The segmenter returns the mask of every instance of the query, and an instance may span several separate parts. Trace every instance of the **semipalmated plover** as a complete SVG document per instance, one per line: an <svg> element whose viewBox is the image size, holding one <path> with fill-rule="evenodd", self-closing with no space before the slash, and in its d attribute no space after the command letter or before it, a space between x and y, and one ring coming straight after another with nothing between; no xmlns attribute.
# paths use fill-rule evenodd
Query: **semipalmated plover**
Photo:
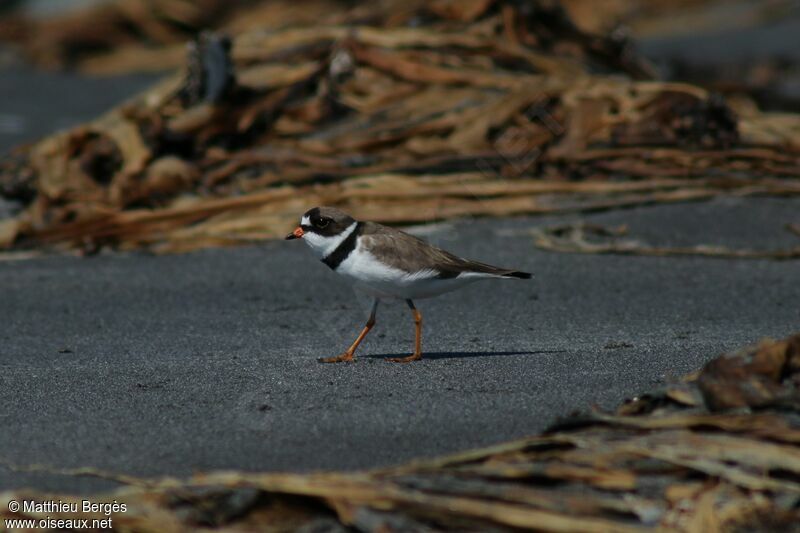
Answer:
<svg viewBox="0 0 800 533"><path fill-rule="evenodd" d="M461 258L397 229L372 222L360 222L338 209L330 207L316 207L303 214L299 225L286 239L303 239L322 262L339 274L351 280L356 287L374 298L368 321L352 345L340 356L319 359L323 362L352 361L356 349L374 325L377 307L380 299L404 299L412 312L415 324L415 340L414 353L408 357L387 359L394 362L408 362L422 359L421 334L422 316L413 303L414 299L433 297L483 279L530 279L530 273L501 268Z"/></svg>

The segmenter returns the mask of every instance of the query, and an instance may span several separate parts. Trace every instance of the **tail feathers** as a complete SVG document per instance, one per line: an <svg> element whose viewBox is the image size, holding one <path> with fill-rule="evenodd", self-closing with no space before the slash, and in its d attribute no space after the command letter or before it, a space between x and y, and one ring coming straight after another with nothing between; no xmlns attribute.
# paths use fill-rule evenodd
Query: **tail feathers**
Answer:
<svg viewBox="0 0 800 533"><path fill-rule="evenodd" d="M505 273L501 274L501 277L505 278L528 279L532 279L532 274L530 273L519 271L510 271Z"/></svg>

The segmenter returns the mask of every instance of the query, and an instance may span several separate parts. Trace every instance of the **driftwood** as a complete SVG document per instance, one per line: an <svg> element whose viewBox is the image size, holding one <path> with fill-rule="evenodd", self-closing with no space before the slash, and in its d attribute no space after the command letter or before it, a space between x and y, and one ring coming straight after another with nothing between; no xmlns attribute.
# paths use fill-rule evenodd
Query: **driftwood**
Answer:
<svg viewBox="0 0 800 533"><path fill-rule="evenodd" d="M333 1L329 20L313 25L302 19L226 37L205 33L190 47L184 71L94 121L17 150L0 162L0 194L27 206L16 218L0 222L0 249L57 248L91 252L103 247L173 252L279 236L287 231L305 209L316 204L337 204L358 216L391 223L418 222L456 216L584 211L650 203L706 199L721 194L797 195L800 170L800 116L761 113L747 106L734 110L723 98L691 85L650 81L651 71L630 42L615 34L594 35L575 25L559 3L477 0L466 2L383 2L350 7Z"/></svg>
<svg viewBox="0 0 800 533"><path fill-rule="evenodd" d="M125 503L128 511L111 515L115 528L144 532L212 530L231 531L499 531L530 529L541 531L596 532L676 531L695 532L741 531L795 531L800 520L800 395L800 334L783 341L766 341L755 347L714 359L697 372L662 389L627 401L613 415L596 411L564 418L540 436L393 468L359 473L293 474L223 472L198 475L188 480L169 479L147 480L89 469L60 470L43 467L14 467L21 469L105 477L129 486L113 493L90 497L92 501ZM43 495L27 489L0 494L0 518L41 518L40 514L7 511L6 500L41 500L81 501L69 495ZM106 518L100 513L50 512L51 519Z"/></svg>

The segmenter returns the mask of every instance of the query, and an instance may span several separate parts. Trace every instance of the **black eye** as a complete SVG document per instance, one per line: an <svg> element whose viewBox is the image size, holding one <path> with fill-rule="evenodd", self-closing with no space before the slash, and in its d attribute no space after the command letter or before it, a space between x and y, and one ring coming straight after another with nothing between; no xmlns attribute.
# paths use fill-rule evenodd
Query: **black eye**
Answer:
<svg viewBox="0 0 800 533"><path fill-rule="evenodd" d="M320 218L315 224L318 228L322 229L328 226L329 222L330 222L329 219L324 218Z"/></svg>

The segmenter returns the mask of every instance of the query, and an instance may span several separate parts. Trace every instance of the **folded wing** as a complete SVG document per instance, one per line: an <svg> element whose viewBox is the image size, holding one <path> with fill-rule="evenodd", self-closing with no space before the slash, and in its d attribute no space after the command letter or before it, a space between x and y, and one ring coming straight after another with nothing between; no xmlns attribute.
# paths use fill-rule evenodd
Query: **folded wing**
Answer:
<svg viewBox="0 0 800 533"><path fill-rule="evenodd" d="M411 273L429 270L435 270L439 278L446 279L471 275L482 277L492 277L530 279L532 274L511 269L505 269L479 262L461 258L451 253L431 245L423 240L396 229L367 221L363 228L361 238L365 249L389 266Z"/></svg>

